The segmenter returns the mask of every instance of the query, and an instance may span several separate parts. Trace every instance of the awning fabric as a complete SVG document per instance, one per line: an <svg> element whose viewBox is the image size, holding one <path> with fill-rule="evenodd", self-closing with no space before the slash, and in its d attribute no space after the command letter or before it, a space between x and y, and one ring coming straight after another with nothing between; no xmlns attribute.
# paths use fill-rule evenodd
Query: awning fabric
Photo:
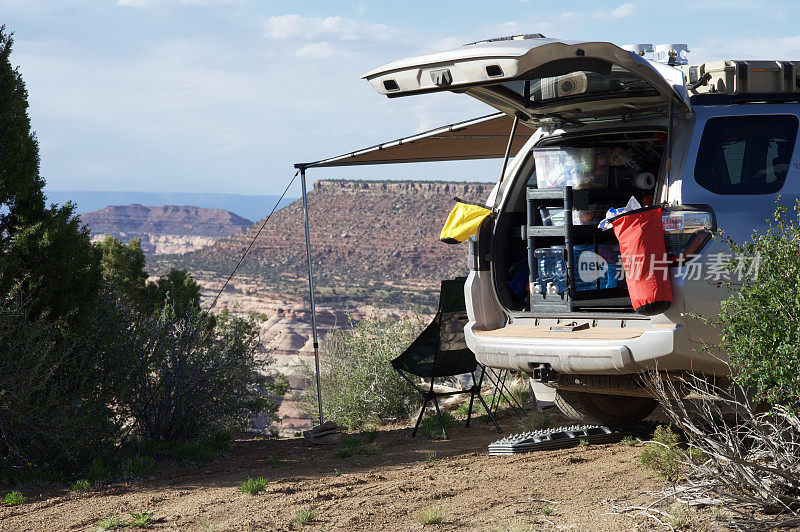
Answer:
<svg viewBox="0 0 800 532"><path fill-rule="evenodd" d="M497 158L504 157L514 118L502 113L496 113L444 126L411 136L387 142L342 155L310 163L297 164L296 167L324 167L442 161ZM521 123L517 128L510 156L514 156L533 133L528 127L522 127Z"/></svg>

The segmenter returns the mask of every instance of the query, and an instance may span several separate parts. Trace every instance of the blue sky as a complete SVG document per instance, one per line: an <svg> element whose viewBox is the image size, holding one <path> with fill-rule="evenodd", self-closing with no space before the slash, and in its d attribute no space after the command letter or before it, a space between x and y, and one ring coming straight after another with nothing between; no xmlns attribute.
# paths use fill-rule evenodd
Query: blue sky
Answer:
<svg viewBox="0 0 800 532"><path fill-rule="evenodd" d="M402 2L328 1L168 0L0 0L0 22L16 33L13 62L18 65L28 85L31 116L41 144L42 173L52 189L270 194L281 192L294 162L319 159L449 122L484 114L492 109L461 95L441 94L390 100L376 94L360 76L374 67L402 57L455 46L486 37L533 32L565 38L630 42L688 42L691 62L722 58L800 59L800 3L784 1L708 2L675 0L670 2L504 1L406 1ZM334 177L492 180L499 171L499 161L315 170L308 178Z"/></svg>

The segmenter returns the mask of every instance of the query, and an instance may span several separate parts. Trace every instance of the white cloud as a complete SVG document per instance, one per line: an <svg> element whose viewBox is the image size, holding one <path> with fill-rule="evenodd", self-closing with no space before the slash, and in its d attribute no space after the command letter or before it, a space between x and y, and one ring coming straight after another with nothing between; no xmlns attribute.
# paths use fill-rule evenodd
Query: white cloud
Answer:
<svg viewBox="0 0 800 532"><path fill-rule="evenodd" d="M321 39L344 40L348 41L365 39L387 41L396 33L390 27L382 24L373 24L336 16L332 17L305 17L294 14L274 16L269 17L266 23L266 35L274 39L295 39L313 41Z"/></svg>
<svg viewBox="0 0 800 532"><path fill-rule="evenodd" d="M125 7L144 8L171 3L175 3L186 6L191 5L205 6L214 5L228 5L236 3L239 0L117 0L116 5Z"/></svg>
<svg viewBox="0 0 800 532"><path fill-rule="evenodd" d="M636 5L632 3L624 3L619 6L615 9L610 12L610 16L614 18L621 18L629 16L635 13L637 9Z"/></svg>
<svg viewBox="0 0 800 532"><path fill-rule="evenodd" d="M143 7L147 7L151 5L151 0L117 0L116 5L126 7L136 7L138 8Z"/></svg>
<svg viewBox="0 0 800 532"><path fill-rule="evenodd" d="M738 38L730 39L711 39L700 42L697 46L690 46L691 53L689 57L690 64L716 60L727 59L783 60L791 59L800 54L800 35L775 39L764 38L756 39L749 38L745 39Z"/></svg>
<svg viewBox="0 0 800 532"><path fill-rule="evenodd" d="M340 54L329 42L323 41L322 42L308 43L296 51L295 55L299 57L324 58L339 54Z"/></svg>
<svg viewBox="0 0 800 532"><path fill-rule="evenodd" d="M466 41L462 39L455 37L450 37L446 38L443 38L437 41L430 43L424 48L426 52L435 52L455 49L464 44Z"/></svg>
<svg viewBox="0 0 800 532"><path fill-rule="evenodd" d="M609 11L600 10L593 12L593 17L597 19L620 18L624 18L633 15L639 11L639 7L635 4L631 3L624 3ZM562 13L561 17L568 15L574 18L580 18L580 15L573 13Z"/></svg>

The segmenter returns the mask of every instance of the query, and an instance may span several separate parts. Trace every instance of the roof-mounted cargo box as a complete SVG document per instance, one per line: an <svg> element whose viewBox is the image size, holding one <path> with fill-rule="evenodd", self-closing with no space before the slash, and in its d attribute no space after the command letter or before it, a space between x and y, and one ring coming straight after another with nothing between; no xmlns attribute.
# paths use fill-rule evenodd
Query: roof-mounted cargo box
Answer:
<svg viewBox="0 0 800 532"><path fill-rule="evenodd" d="M691 94L727 94L731 95L756 94L785 94L800 93L800 61L730 60L722 60L695 65L675 66L684 73L687 88Z"/></svg>

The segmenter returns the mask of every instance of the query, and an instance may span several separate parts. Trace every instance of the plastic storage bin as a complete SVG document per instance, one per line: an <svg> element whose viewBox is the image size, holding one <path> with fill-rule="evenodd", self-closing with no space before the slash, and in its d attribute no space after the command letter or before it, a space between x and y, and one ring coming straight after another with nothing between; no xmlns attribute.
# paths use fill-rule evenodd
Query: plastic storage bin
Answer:
<svg viewBox="0 0 800 532"><path fill-rule="evenodd" d="M540 213L544 226L564 226L565 222L565 209L552 207L540 207Z"/></svg>
<svg viewBox="0 0 800 532"><path fill-rule="evenodd" d="M595 226L601 222L605 218L609 205L589 205L589 209L580 209L582 210L574 209L573 212L572 221L573 225L590 225Z"/></svg>
<svg viewBox="0 0 800 532"><path fill-rule="evenodd" d="M608 184L608 156L605 150L593 148L541 148L533 150L536 173L536 183L538 188L558 188L566 186L571 186L576 189L606 188Z"/></svg>

